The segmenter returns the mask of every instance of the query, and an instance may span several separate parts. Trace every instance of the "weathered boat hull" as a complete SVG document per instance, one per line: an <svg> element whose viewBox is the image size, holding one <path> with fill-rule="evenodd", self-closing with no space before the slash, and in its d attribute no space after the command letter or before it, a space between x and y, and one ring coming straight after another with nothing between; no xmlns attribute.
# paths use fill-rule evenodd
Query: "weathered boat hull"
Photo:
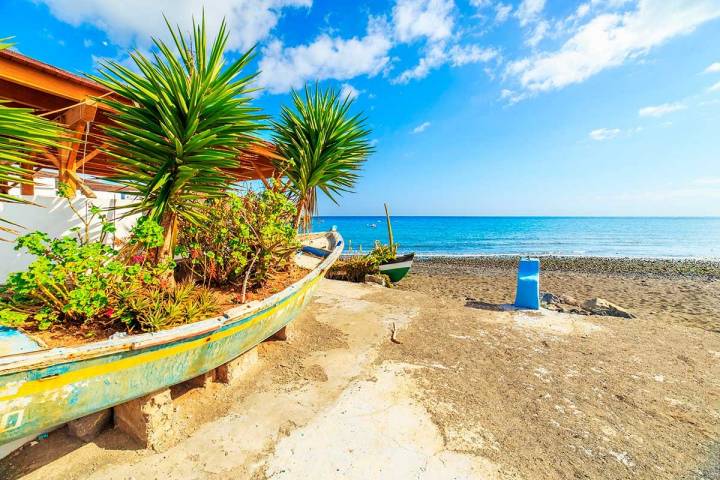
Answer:
<svg viewBox="0 0 720 480"><path fill-rule="evenodd" d="M332 253L302 280L268 299L232 309L223 316L156 333L127 336L74 348L64 348L0 357L0 445L54 428L67 422L187 380L209 371L237 357L271 336L295 318L306 304L326 271L343 249L340 235L332 232Z"/></svg>

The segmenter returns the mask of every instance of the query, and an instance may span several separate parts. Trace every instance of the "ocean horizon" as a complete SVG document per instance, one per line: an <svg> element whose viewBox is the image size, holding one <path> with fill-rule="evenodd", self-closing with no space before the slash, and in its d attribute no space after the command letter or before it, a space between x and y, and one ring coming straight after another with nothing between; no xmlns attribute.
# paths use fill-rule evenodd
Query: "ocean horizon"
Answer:
<svg viewBox="0 0 720 480"><path fill-rule="evenodd" d="M655 217L565 216L392 216L392 223L395 241L402 253L413 252L420 256L558 255L575 256L690 259L720 259L720 217ZM313 230L329 230L334 225L346 240L346 253L368 252L377 240L387 244L387 229L384 215L374 216L317 216L313 223Z"/></svg>

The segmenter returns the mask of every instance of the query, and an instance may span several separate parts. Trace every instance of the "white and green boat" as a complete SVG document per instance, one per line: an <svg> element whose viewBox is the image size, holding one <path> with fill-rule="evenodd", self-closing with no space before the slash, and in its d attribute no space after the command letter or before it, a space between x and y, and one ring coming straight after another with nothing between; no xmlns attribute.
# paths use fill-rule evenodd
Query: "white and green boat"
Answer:
<svg viewBox="0 0 720 480"><path fill-rule="evenodd" d="M404 278L411 268L415 253L410 253L395 258L395 259L382 263L379 267L380 273L387 275L392 282L397 282Z"/></svg>

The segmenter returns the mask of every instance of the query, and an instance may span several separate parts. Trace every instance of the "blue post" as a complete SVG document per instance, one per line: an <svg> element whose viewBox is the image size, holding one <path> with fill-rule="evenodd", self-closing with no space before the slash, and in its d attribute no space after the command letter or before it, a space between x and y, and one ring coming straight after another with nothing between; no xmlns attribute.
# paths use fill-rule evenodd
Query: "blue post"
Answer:
<svg viewBox="0 0 720 480"><path fill-rule="evenodd" d="M540 269L540 261L536 258L524 258L520 260L518 271L516 297L514 305L517 307L538 310L540 305L539 297L540 289L539 283Z"/></svg>

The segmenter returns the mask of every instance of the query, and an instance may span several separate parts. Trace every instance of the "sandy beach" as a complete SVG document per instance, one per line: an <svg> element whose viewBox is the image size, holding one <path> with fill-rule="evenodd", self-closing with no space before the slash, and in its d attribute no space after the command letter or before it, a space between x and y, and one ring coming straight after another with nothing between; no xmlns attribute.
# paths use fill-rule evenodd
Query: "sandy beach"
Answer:
<svg viewBox="0 0 720 480"><path fill-rule="evenodd" d="M260 362L238 386L213 385L175 393L175 404L182 417L177 444L162 454L139 448L117 430L108 430L87 445L67 435L63 428L0 462L2 478L124 479L321 478L633 479L711 479L719 476L717 441L720 437L720 340L716 301L720 296L717 266L709 263L701 276L675 264L671 272L621 271L623 263L545 261L541 289L582 299L598 295L633 311L635 319L559 313L495 311L491 305L512 302L514 281L511 259L437 259L418 261L411 275L394 289L326 280L306 312L296 320L290 342L267 342L258 347ZM398 342L390 341L393 328Z"/></svg>

